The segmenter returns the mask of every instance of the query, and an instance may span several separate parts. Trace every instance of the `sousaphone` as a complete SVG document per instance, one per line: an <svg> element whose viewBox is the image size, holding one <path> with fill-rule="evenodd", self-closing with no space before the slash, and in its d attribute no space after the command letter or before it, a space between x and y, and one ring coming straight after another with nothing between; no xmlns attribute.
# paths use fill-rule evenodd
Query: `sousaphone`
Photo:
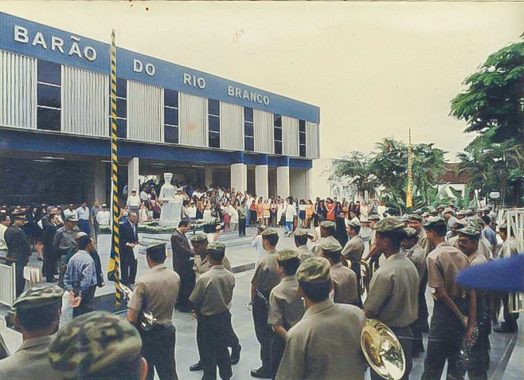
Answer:
<svg viewBox="0 0 524 380"><path fill-rule="evenodd" d="M375 319L367 319L361 334L361 348L368 363L373 370L381 377L388 380L400 380L404 374L406 367L406 361L404 353L399 340L392 330L388 328L385 324Z"/></svg>

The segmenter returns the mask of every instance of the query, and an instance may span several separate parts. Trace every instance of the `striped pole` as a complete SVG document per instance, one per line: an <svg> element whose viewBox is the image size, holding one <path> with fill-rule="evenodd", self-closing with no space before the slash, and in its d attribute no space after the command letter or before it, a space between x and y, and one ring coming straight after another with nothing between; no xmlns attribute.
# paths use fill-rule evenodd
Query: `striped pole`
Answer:
<svg viewBox="0 0 524 380"><path fill-rule="evenodd" d="M411 132L409 128L409 133L408 156L408 166L407 170L408 178L408 182L406 194L406 208L408 209L412 208L413 204L413 156L411 138Z"/></svg>
<svg viewBox="0 0 524 380"><path fill-rule="evenodd" d="M116 95L116 55L115 32L113 28L111 36L110 58L111 64L110 82L111 84L111 161L112 173L111 177L112 181L112 209L113 213L112 224L112 249L109 272L112 273L112 277L115 283L115 306L117 309L121 307L123 296L123 292L120 281L120 262L119 239L119 227L120 207L118 195L118 161L117 138L116 110L117 106Z"/></svg>

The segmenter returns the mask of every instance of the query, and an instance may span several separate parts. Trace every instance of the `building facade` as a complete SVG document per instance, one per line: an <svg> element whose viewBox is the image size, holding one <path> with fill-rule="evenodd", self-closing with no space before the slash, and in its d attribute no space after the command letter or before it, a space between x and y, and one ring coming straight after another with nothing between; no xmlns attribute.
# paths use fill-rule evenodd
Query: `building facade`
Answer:
<svg viewBox="0 0 524 380"><path fill-rule="evenodd" d="M216 76L117 47L117 105L118 145L121 186L137 187L139 176L173 172L176 179L196 185L221 185L267 197L271 195L310 197L309 177L313 159L319 158L319 131L320 111L318 107ZM77 202L96 198L106 200L109 192L110 128L109 45L98 41L0 12L0 168L1 172L0 203Z"/></svg>

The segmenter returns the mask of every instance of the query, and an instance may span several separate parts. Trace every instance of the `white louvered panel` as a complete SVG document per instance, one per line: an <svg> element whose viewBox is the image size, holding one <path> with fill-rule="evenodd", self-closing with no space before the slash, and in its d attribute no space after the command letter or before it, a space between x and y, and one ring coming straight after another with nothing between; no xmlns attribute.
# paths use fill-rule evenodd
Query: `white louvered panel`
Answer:
<svg viewBox="0 0 524 380"><path fill-rule="evenodd" d="M91 136L108 136L109 134L109 100L108 94L109 84L109 76L75 68L67 66L62 66L62 131L66 132Z"/></svg>
<svg viewBox="0 0 524 380"><path fill-rule="evenodd" d="M191 146L207 147L208 132L207 125L207 99L183 93L180 93L179 116L179 128L180 144Z"/></svg>
<svg viewBox="0 0 524 380"><path fill-rule="evenodd" d="M306 124L306 156L311 159L319 158L319 128L317 124L308 122Z"/></svg>
<svg viewBox="0 0 524 380"><path fill-rule="evenodd" d="M0 125L20 127L36 129L37 108L37 63L36 59L23 56L3 51L0 51Z"/></svg>
<svg viewBox="0 0 524 380"><path fill-rule="evenodd" d="M239 150L244 150L244 134L243 111L243 107L228 103L220 102L220 144L222 149Z"/></svg>
<svg viewBox="0 0 524 380"><path fill-rule="evenodd" d="M158 87L144 84L128 80L127 97L127 114L128 138L134 140L154 142L161 142L163 123L163 111L164 105L162 93L162 89Z"/></svg>
<svg viewBox="0 0 524 380"><path fill-rule="evenodd" d="M299 121L298 119L285 116L282 116L282 122L283 154L290 156L299 156Z"/></svg>
<svg viewBox="0 0 524 380"><path fill-rule="evenodd" d="M254 148L255 152L262 153L274 153L274 123L273 114L266 112L254 109L253 111L254 123Z"/></svg>

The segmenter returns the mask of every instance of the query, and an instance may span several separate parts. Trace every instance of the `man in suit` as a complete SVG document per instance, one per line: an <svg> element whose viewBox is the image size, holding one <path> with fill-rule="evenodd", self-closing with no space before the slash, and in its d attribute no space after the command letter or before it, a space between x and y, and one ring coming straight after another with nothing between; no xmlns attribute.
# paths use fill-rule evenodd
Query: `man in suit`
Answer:
<svg viewBox="0 0 524 380"><path fill-rule="evenodd" d="M190 248L188 240L185 235L191 228L188 220L181 220L171 238L171 242L173 257L173 270L178 273L181 279L180 290L177 305L174 307L181 312L192 312L192 305L189 299L195 285L195 273L193 269L193 261L194 253Z"/></svg>
<svg viewBox="0 0 524 380"><path fill-rule="evenodd" d="M20 296L24 290L25 286L25 280L23 275L25 266L26 266L32 253L30 244L27 237L22 229L25 222L25 215L20 212L12 215L14 222L5 232L5 239L8 249L6 260L11 263L16 263L16 297Z"/></svg>
<svg viewBox="0 0 524 380"><path fill-rule="evenodd" d="M123 285L134 285L137 271L137 261L134 254L134 249L137 244L139 244L138 240L137 223L138 217L135 212L130 212L127 221L120 225L120 244L121 266L121 278Z"/></svg>

